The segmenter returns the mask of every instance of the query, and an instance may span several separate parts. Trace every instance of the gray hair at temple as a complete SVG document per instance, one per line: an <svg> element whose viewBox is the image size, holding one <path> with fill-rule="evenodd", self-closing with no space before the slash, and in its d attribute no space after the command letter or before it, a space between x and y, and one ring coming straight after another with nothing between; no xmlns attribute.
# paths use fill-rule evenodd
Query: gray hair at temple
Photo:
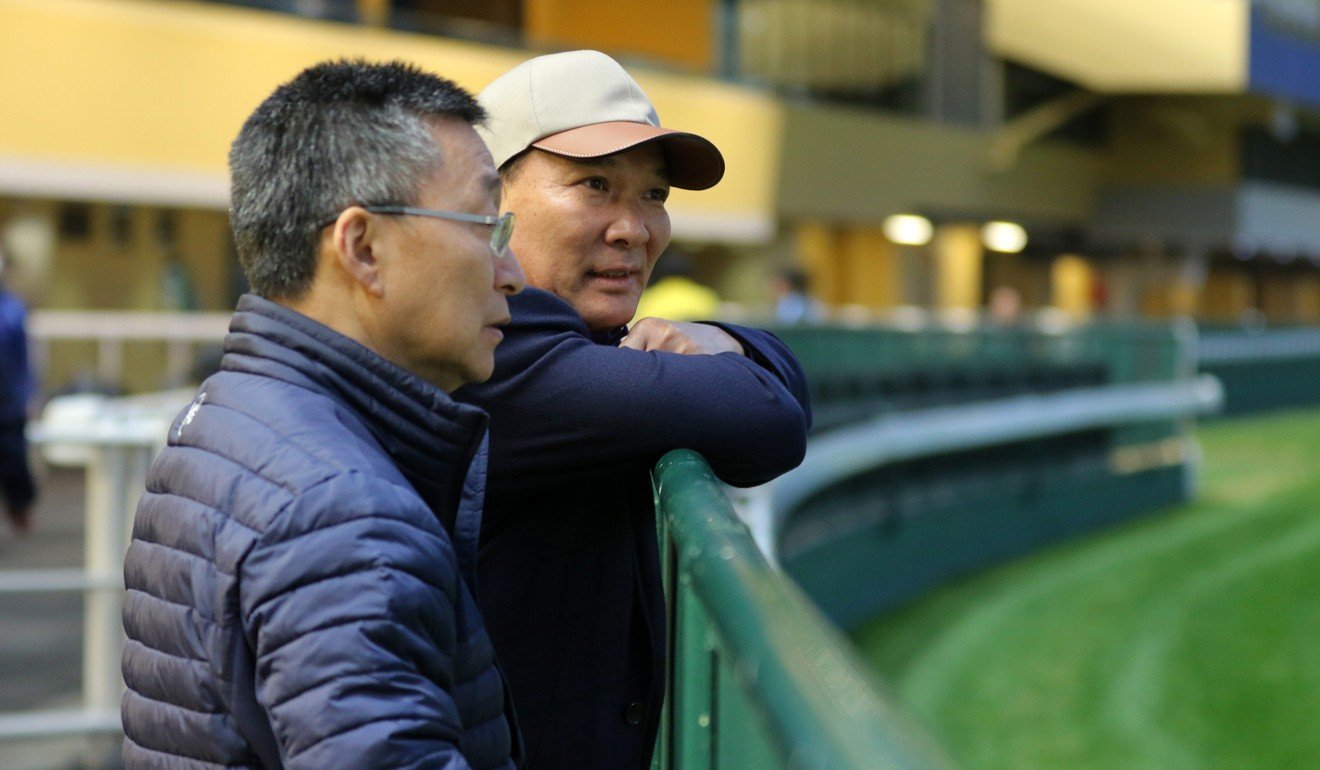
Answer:
<svg viewBox="0 0 1320 770"><path fill-rule="evenodd" d="M248 118L230 149L231 197L230 220L241 265L253 292L269 298L296 299L312 285L322 222L350 205L415 205L422 184L443 162L432 132L437 121L454 118L476 126L486 115L470 93L448 80L403 62L373 63L341 60L314 65L276 89Z"/></svg>

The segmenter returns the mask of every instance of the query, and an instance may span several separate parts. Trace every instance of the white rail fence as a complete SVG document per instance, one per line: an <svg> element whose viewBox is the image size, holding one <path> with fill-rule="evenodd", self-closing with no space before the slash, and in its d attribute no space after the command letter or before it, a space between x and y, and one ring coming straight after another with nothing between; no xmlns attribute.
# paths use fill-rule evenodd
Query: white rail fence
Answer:
<svg viewBox="0 0 1320 770"><path fill-rule="evenodd" d="M125 361L124 351L129 345L165 343L166 349L165 363L159 386L176 386L186 380L198 348L203 345L219 343L227 331L230 313L211 313L41 310L32 312L29 322L29 334L32 339L39 380L51 358L54 344L65 341L90 341L96 344L96 359L89 367L100 383L122 384Z"/></svg>
<svg viewBox="0 0 1320 770"><path fill-rule="evenodd" d="M134 510L144 487L148 466L166 437L170 420L187 402L191 392L179 391L139 397L111 399L98 396L65 396L51 401L41 421L29 427L30 438L52 464L83 467L86 473L84 567L75 568L0 571L0 594L27 594L57 592L82 592L85 598L84 613L82 703L80 708L27 712L0 713L0 739L26 737L117 732L120 728L119 703L123 690L120 665L123 642L121 615L123 587L122 567Z"/></svg>
<svg viewBox="0 0 1320 770"><path fill-rule="evenodd" d="M166 438L169 422L191 397L191 391L180 390L123 398L83 395L62 396L49 401L40 420L28 426L31 442L49 464L85 469L84 560L83 567L0 571L0 594L80 593L84 594L82 706L68 709L0 713L0 739L115 733L121 729L119 705L123 690L120 661L124 641L121 617L123 588L122 567L136 505L143 489L149 464ZM122 385L126 347L137 344L167 345L162 383L184 383L199 346L221 342L227 329L229 314L48 311L33 312L29 324L39 378L50 359L53 345L62 341L90 341L96 344L96 360L88 363L100 383Z"/></svg>

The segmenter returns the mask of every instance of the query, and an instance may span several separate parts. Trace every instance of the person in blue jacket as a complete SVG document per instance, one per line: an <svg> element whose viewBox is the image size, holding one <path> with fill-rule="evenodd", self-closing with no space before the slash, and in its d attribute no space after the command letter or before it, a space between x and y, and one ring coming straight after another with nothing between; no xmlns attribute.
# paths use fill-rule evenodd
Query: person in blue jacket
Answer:
<svg viewBox="0 0 1320 770"><path fill-rule="evenodd" d="M811 414L803 373L791 352L770 333L728 324L676 322L647 317L626 328L653 267L671 238L666 199L671 187L701 190L716 184L725 170L721 153L705 138L664 128L637 83L610 57L592 50L536 57L496 79L478 97L490 116L480 130L502 172L502 208L520 217L513 248L527 276L528 289L510 301L512 316L490 381L461 388L454 396L489 411L491 422L490 478L479 563L479 603L511 686L532 770L647 767L657 734L665 680L665 620L650 469L664 452L681 447L699 450L723 480L740 486L763 483L800 463Z"/></svg>
<svg viewBox="0 0 1320 770"><path fill-rule="evenodd" d="M4 500L6 514L15 532L22 534L31 529L31 512L37 490L28 459L26 433L28 410L33 393L33 382L26 327L26 311L20 299L0 284L0 493ZM6 255L0 250L0 277L7 268Z"/></svg>
<svg viewBox="0 0 1320 770"><path fill-rule="evenodd" d="M522 757L508 693L472 593L485 468L485 415L446 393L490 375L510 296L523 286L522 271L506 251L512 219L497 215L498 177L474 126L484 113L467 91L403 63L330 62L309 68L279 88L249 116L231 150L231 220L241 264L252 287L232 317L220 371L207 379L169 430L168 443L152 466L125 561L123 755L127 768L514 768Z"/></svg>

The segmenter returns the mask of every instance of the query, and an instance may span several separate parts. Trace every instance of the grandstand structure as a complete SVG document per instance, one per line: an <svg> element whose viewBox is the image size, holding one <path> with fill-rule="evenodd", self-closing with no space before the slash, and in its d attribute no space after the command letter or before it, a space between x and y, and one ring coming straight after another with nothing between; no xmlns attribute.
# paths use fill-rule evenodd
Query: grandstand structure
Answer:
<svg viewBox="0 0 1320 770"><path fill-rule="evenodd" d="M426 0L3 0L0 17L10 42L0 52L0 93L13 117L0 128L0 231L19 268L13 278L35 307L64 310L227 310L240 288L225 221L227 144L259 97L308 62L338 56L409 58L474 88L533 53L577 47L605 49L633 69L668 123L709 135L728 155L729 176L716 189L672 197L676 243L692 254L697 277L751 311L765 307L768 278L783 264L804 266L820 299L847 318L882 317L915 310L962 318L981 310L995 287L1014 288L1028 311L1055 307L1069 318L1190 316L1222 324L1262 318L1273 324L1320 322L1320 240L1309 224L1320 207L1316 170L1320 151L1320 12L1311 0L1173 0L1154 4L1081 0L675 0L658 14L611 0L504 0L500 2L433 2ZM1025 244L982 237L992 221L1021 226ZM893 216L920 217L915 235ZM56 381L76 374L57 367Z"/></svg>

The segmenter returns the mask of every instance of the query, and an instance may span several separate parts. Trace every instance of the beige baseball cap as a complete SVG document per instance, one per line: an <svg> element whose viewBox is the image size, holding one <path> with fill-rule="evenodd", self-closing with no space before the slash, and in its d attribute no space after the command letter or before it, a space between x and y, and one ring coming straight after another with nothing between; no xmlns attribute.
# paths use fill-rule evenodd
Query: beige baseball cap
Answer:
<svg viewBox="0 0 1320 770"><path fill-rule="evenodd" d="M655 109L633 78L612 58L598 51L582 50L536 57L520 64L491 83L477 97L489 116L478 130L490 150L497 168L530 147L573 158L595 158L622 152L648 142L658 142L664 154L670 185L685 189L702 190L713 186L724 176L724 158L714 144L700 136L661 127Z"/></svg>

